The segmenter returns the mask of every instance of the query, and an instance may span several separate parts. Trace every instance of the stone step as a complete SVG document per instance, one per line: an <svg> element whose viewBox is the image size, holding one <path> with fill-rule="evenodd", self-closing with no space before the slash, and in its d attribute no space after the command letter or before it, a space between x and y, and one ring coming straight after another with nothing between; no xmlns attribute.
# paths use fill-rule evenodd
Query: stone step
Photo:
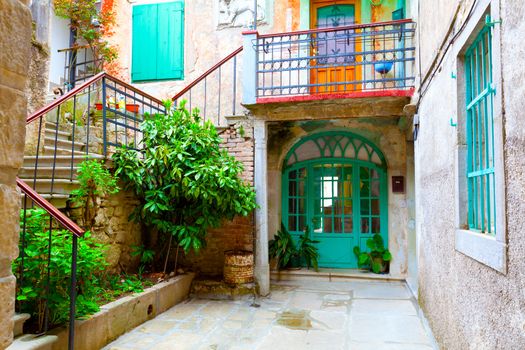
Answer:
<svg viewBox="0 0 525 350"><path fill-rule="evenodd" d="M81 157L86 155L84 151L82 151L76 150L72 152L70 146L69 148L65 148L57 147L56 150L56 154L59 155L71 155L72 153ZM43 147L44 151L44 155L54 155L55 153L55 147L49 146L45 146Z"/></svg>
<svg viewBox="0 0 525 350"><path fill-rule="evenodd" d="M70 195L68 194L49 194L43 193L45 194L40 194L40 195L58 209L65 209L67 206L67 202L69 199ZM28 209L32 207L32 203L30 198L28 198L28 200L26 204ZM21 208L25 207L24 206L24 196L25 195L21 194Z"/></svg>
<svg viewBox="0 0 525 350"><path fill-rule="evenodd" d="M54 177L55 179L59 178L66 179L70 179L72 174L72 179L76 179L77 175L77 167L75 163L73 163L73 167L71 169L71 159L69 159L69 166L61 166L57 163L54 170L52 166L38 166L36 177L42 179L50 179ZM19 169L18 177L31 179L35 176L35 171L34 167L29 166Z"/></svg>
<svg viewBox="0 0 525 350"><path fill-rule="evenodd" d="M14 341L6 350L52 350L54 344L57 340L57 336L49 335L39 336L30 334L28 335L24 335L17 338Z"/></svg>
<svg viewBox="0 0 525 350"><path fill-rule="evenodd" d="M23 326L25 322L26 321L30 318L30 314L24 313L18 313L13 316L14 327L13 332L13 337L17 337L23 334Z"/></svg>
<svg viewBox="0 0 525 350"><path fill-rule="evenodd" d="M49 137L45 137L44 140L44 145L47 146L51 146L56 145L57 147L61 149L65 149L71 151L72 147L74 151L81 151L85 149L85 143L76 141L75 141L74 145L71 140L65 140L58 138L55 141L55 138Z"/></svg>
<svg viewBox="0 0 525 350"><path fill-rule="evenodd" d="M72 160L71 154L67 155L57 154L56 158L52 155L38 155L38 167L52 167L54 162L58 166L66 167L71 165L71 163L76 164L83 162L86 158L84 152L82 157L77 157L76 153ZM34 167L35 163L37 160L37 156L24 156L24 160L23 167ZM94 159L103 160L104 156L102 155L89 153L88 156L89 159Z"/></svg>
<svg viewBox="0 0 525 350"><path fill-rule="evenodd" d="M50 179L42 179L38 178L36 181L36 188L33 189L41 195L46 194L59 194L68 195L72 191L78 188L79 184L76 180L72 181L68 179L54 179L54 182ZM29 178L23 179L22 180L32 187L35 182L33 179Z"/></svg>
<svg viewBox="0 0 525 350"><path fill-rule="evenodd" d="M58 133L56 129L50 129L46 128L45 131L45 139L50 138L54 140L55 139L55 135L59 135L57 137L57 139L61 140L70 141L71 137L71 134L67 132L59 130L58 129Z"/></svg>

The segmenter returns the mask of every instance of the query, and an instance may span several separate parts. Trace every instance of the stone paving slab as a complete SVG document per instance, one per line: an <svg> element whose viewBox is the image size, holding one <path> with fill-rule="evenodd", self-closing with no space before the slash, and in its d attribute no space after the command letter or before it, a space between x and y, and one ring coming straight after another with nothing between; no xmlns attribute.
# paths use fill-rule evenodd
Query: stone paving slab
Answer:
<svg viewBox="0 0 525 350"><path fill-rule="evenodd" d="M297 349L330 350L434 350L432 338L419 316L418 308L405 284L401 282L371 281L346 282L306 281L292 281L273 283L271 296L266 298L225 301L192 299L178 305L122 336L104 348L104 350L177 350L181 349L214 350L293 350Z"/></svg>

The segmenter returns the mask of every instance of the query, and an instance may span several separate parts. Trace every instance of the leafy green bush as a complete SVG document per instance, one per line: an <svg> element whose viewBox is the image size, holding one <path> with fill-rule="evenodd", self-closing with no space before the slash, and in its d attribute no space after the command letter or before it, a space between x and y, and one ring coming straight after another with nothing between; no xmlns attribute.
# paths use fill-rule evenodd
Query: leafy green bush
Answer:
<svg viewBox="0 0 525 350"><path fill-rule="evenodd" d="M243 165L219 147L221 139L211 122L202 122L197 108L191 113L187 110L183 101L178 108L173 108L167 102L168 115L158 115L146 116L146 121L140 126L143 133L143 153L124 148L115 153L113 158L116 169L115 174L120 176L128 188L133 189L143 203L134 214L132 218L174 238L176 243L186 251L192 250L198 252L205 244L206 229L213 227L218 227L223 219L232 219L237 215L247 216L256 206L255 193L251 186L240 178L240 174L243 170Z"/></svg>
<svg viewBox="0 0 525 350"><path fill-rule="evenodd" d="M13 263L13 269L21 284L18 287L17 300L21 302L21 311L30 313L38 322L38 327L42 330L45 309L47 273L48 244L50 217L43 209L27 209L24 240L20 240L20 251L24 253L24 263L22 272L22 254ZM55 226L52 231L51 238L50 272L49 279L49 320L51 325L64 323L68 318L70 285L71 277L72 233L66 230L62 230ZM77 303L77 317L83 317L98 311L96 287L96 275L104 271L107 265L104 256L105 246L95 241L87 232L78 242L77 277L78 296ZM25 250L21 245L25 244Z"/></svg>
<svg viewBox="0 0 525 350"><path fill-rule="evenodd" d="M320 242L319 241L311 239L309 226L305 226L304 233L299 238L297 248L291 235L285 227L283 223L281 223L281 228L269 243L269 255L270 259L276 259L278 269L283 269L289 267L295 263L298 265L302 262L306 264L308 268L313 267L317 272L318 268L318 259L319 257L318 248L314 245Z"/></svg>
<svg viewBox="0 0 525 350"><path fill-rule="evenodd" d="M46 295L49 289L49 320L51 326L63 324L68 320L71 273L72 233L66 230L61 230L54 223L51 238L51 251L49 285L47 290L47 266L50 217L43 209L28 209L26 213L25 236L20 241L20 254L13 264L13 272L18 277L17 298L19 305L19 311L30 313L38 331L42 330L44 319ZM103 244L97 243L88 231L83 237L78 239L76 318L84 318L99 311L99 305L109 302L126 293L133 293L142 292L145 286L152 285L147 281L143 281L140 276L107 274L105 270L108 265L105 259L104 253L107 247ZM23 217L23 209L21 215L21 222Z"/></svg>
<svg viewBox="0 0 525 350"><path fill-rule="evenodd" d="M392 255L388 249L384 247L384 242L382 237L378 234L374 234L373 237L368 239L366 243L367 247L370 251L361 251L358 245L353 248L354 253L358 259L358 266L364 268L368 268L375 273L380 273L385 272L388 268L389 263L392 259Z"/></svg>
<svg viewBox="0 0 525 350"><path fill-rule="evenodd" d="M93 160L85 160L78 165L77 175L77 179L79 183L79 188L71 192L71 198L74 203L83 206L84 226L91 228L93 225L93 220L96 214L97 206L97 198L117 193L120 190L117 184L118 178L112 175L108 169L104 165L101 161Z"/></svg>

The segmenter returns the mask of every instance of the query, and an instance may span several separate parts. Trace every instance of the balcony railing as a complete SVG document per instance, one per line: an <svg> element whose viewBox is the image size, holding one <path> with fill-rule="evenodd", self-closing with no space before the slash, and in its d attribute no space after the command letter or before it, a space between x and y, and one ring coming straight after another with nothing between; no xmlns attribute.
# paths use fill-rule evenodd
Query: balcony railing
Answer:
<svg viewBox="0 0 525 350"><path fill-rule="evenodd" d="M318 29L274 34L256 35L252 43L255 47L256 69L256 99L260 98L301 95L340 94L392 90L410 90L414 85L415 73L414 69L415 53L414 41L415 23L409 19L396 21Z"/></svg>

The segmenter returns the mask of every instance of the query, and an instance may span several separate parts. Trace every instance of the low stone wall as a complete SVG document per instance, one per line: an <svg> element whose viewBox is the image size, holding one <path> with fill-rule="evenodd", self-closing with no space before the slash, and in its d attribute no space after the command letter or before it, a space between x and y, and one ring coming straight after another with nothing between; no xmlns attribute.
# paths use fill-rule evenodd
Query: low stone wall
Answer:
<svg viewBox="0 0 525 350"><path fill-rule="evenodd" d="M168 281L156 285L138 294L131 295L102 306L100 311L86 320L79 320L75 322L75 350L98 350L132 329L164 312L187 298L189 294L194 275L192 273L178 276ZM62 350L68 348L68 328L60 328L50 333L58 337L51 350Z"/></svg>

